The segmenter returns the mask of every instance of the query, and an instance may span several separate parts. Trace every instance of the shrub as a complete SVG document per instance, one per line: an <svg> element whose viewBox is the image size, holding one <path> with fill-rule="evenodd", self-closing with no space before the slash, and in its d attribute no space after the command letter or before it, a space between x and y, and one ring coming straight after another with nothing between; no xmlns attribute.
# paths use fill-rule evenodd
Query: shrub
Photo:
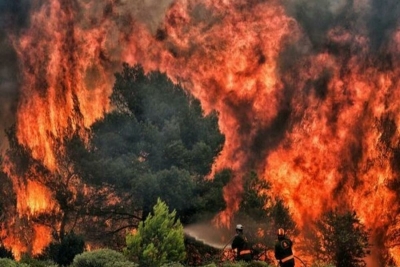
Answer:
<svg viewBox="0 0 400 267"><path fill-rule="evenodd" d="M265 262L261 261L253 261L251 262L246 266L251 267L266 267L270 266Z"/></svg>
<svg viewBox="0 0 400 267"><path fill-rule="evenodd" d="M167 263L160 266L163 267L183 267L185 266L178 262L170 262L172 263Z"/></svg>
<svg viewBox="0 0 400 267"><path fill-rule="evenodd" d="M225 267L247 267L247 263L245 262L225 262L220 266Z"/></svg>
<svg viewBox="0 0 400 267"><path fill-rule="evenodd" d="M45 249L42 253L38 258L42 260L49 259L62 266L67 266L71 264L75 256L83 252L85 245L84 241L82 237L71 232L65 235L61 242L53 242L47 247Z"/></svg>
<svg viewBox="0 0 400 267"><path fill-rule="evenodd" d="M3 267L30 267L30 266L24 263L19 263L14 261L14 260L6 258L0 258L0 266Z"/></svg>
<svg viewBox="0 0 400 267"><path fill-rule="evenodd" d="M20 263L23 263L29 266L30 267L58 267L58 265L52 261L48 260L43 260L35 259L31 257L28 255L23 255L21 258Z"/></svg>
<svg viewBox="0 0 400 267"><path fill-rule="evenodd" d="M214 263L212 263L207 265L201 266L204 267L216 267L218 266Z"/></svg>
<svg viewBox="0 0 400 267"><path fill-rule="evenodd" d="M100 249L95 251L85 252L76 256L73 261L72 267L137 267L137 264L128 261L123 254L113 250L109 249Z"/></svg>
<svg viewBox="0 0 400 267"><path fill-rule="evenodd" d="M127 246L124 251L127 256L134 261L139 262L141 266L149 267L148 266L156 267L169 262L178 262L184 259L186 255L185 251L183 227L179 220L175 220L176 210L170 213L167 204L159 199L153 209L153 215L149 214L144 223L140 222L137 232L134 234L127 234L126 241Z"/></svg>

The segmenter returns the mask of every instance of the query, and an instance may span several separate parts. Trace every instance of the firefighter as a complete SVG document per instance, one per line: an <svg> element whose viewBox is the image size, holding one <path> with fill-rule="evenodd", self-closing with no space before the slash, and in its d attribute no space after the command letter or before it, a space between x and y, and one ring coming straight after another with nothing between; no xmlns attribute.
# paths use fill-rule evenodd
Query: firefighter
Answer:
<svg viewBox="0 0 400 267"><path fill-rule="evenodd" d="M292 251L292 247L293 243L290 239L286 237L284 229L280 228L279 228L277 233L278 239L276 243L275 244L275 257L278 261L279 262L279 266L284 267L294 267L295 265L294 256Z"/></svg>
<svg viewBox="0 0 400 267"><path fill-rule="evenodd" d="M236 260L240 261L244 261L248 262L252 260L252 252L246 237L244 236L243 231L243 226L239 223L236 227L236 234L232 242L231 246L233 250L236 250Z"/></svg>

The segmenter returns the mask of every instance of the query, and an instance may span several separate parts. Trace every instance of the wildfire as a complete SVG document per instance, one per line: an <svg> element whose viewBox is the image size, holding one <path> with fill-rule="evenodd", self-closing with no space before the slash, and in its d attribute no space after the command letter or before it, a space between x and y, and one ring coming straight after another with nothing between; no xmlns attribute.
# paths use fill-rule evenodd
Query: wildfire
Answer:
<svg viewBox="0 0 400 267"><path fill-rule="evenodd" d="M52 198L51 194L49 191L49 189L35 181L28 180L26 187L22 186L19 187L17 193L18 196L17 209L20 214L36 214L41 212L45 212L54 209L54 205L50 201Z"/></svg>
<svg viewBox="0 0 400 267"><path fill-rule="evenodd" d="M285 200L301 228L329 207L344 206L355 209L367 226L375 230L388 229L382 245L400 267L398 247L389 237L391 232L398 231L398 188L394 187L398 183L399 125L400 97L397 79L399 75L400 33L396 26L386 30L381 42L374 40L370 23L373 19L377 1L321 1L327 5L321 14L321 25L314 25L316 18L297 6L295 1L193 0L164 1L156 5L149 1L141 8L133 1L46 0L33 1L29 26L11 36L21 64L22 84L17 116L18 141L32 151L32 156L54 172L58 169L54 142L78 132L86 139L85 130L111 108L108 101L113 82L112 75L124 61L132 64L141 63L147 71L158 70L166 73L173 81L181 83L190 93L200 100L205 113L216 110L219 115L219 126L226 139L222 152L214 163L213 172L225 167L233 168L236 176L224 190L228 209L218 216L220 223L228 224L231 216L238 208L243 174L252 169L257 170L259 175L272 183L273 192ZM52 196L32 177L24 189L15 179L14 185L18 198L18 213L23 214L52 209ZM49 240L42 237L45 230L35 225L36 236L33 251L37 252ZM318 1L301 2L312 10L318 10ZM398 25L396 16L392 24Z"/></svg>

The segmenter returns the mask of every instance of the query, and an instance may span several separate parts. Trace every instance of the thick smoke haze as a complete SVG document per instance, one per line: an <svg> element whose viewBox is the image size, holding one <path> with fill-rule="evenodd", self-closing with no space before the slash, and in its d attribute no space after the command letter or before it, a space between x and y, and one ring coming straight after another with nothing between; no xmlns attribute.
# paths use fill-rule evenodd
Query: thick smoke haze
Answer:
<svg viewBox="0 0 400 267"><path fill-rule="evenodd" d="M302 0L283 0L288 14L294 17L304 30L304 34L308 37L314 49L326 49L329 44L329 40L327 40L328 32L336 28L341 28L352 31L358 34L368 36L369 42L369 47L371 52L382 52L388 46L391 39L398 26L398 19L400 12L400 5L399 1L393 0L382 1L378 0L339 0L341 1L329 0L312 1Z"/></svg>
<svg viewBox="0 0 400 267"><path fill-rule="evenodd" d="M17 102L18 88L18 68L16 63L17 61L16 57L15 52L5 36L4 32L0 32L0 151L3 151L6 147L6 142L4 134L6 134L3 132L15 122L15 115Z"/></svg>
<svg viewBox="0 0 400 267"><path fill-rule="evenodd" d="M17 0L13 1L5 0L1 0L0 3L0 153L7 147L4 131L14 123L18 96L19 76L20 71L18 67L18 62L16 54L8 34L17 34L19 30L23 28L28 24L29 16L29 7L30 5L28 0Z"/></svg>

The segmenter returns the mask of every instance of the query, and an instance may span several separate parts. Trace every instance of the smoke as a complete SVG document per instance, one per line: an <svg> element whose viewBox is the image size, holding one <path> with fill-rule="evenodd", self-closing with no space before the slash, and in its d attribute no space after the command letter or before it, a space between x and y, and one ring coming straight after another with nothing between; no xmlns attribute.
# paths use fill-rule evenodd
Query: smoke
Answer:
<svg viewBox="0 0 400 267"><path fill-rule="evenodd" d="M400 3L395 0L380 1L380 0L316 0L309 1L305 0L284 0L284 4L289 15L293 16L302 27L306 36L308 37L312 45L313 49L319 51L327 48L330 42L328 38L330 31L341 28L358 35L364 35L368 37L370 51L376 53L385 49L393 36L394 31L397 29L399 19L398 15L400 11Z"/></svg>
<svg viewBox="0 0 400 267"><path fill-rule="evenodd" d="M16 57L15 52L2 32L0 30L0 152L7 148L4 131L9 127L15 122L15 116L17 100L18 90L18 68L16 64L17 60Z"/></svg>
<svg viewBox="0 0 400 267"><path fill-rule="evenodd" d="M0 153L4 151L7 147L7 143L4 131L12 125L15 121L15 116L18 97L19 79L19 69L17 57L14 49L9 38L9 34L14 34L24 27L28 24L30 4L28 0L18 0L14 1L2 0L0 2Z"/></svg>
<svg viewBox="0 0 400 267"><path fill-rule="evenodd" d="M18 29L25 27L29 22L29 11L31 6L30 4L30 0L17 0L13 1L5 0L0 0L0 29L4 29L4 27L12 27Z"/></svg>
<svg viewBox="0 0 400 267"><path fill-rule="evenodd" d="M370 6L371 6L368 16L368 20L367 24L369 36L371 43L371 48L375 51L377 51L385 48L392 37L394 32L399 25L400 3L399 1L391 0L382 1L378 0L371 0Z"/></svg>
<svg viewBox="0 0 400 267"><path fill-rule="evenodd" d="M189 236L207 245L217 249L224 249L230 247L233 237L235 233L230 232L225 228L221 228L217 227L209 222L202 222L204 223L199 223L188 225L184 227L184 233Z"/></svg>
<svg viewBox="0 0 400 267"><path fill-rule="evenodd" d="M341 17L349 10L348 7L350 1L342 0L339 1L331 0L311 1L303 0L298 1L292 0L284 1L286 9L289 15L293 16L300 25L302 26L304 34L308 37L312 45L315 50L322 49L327 40L326 41L327 32L333 27L341 21Z"/></svg>
<svg viewBox="0 0 400 267"><path fill-rule="evenodd" d="M125 0L126 6L132 16L136 19L146 24L151 33L154 35L162 23L165 17L166 12L170 6L175 0L166 0L162 1L152 0L139 0L133 1Z"/></svg>

